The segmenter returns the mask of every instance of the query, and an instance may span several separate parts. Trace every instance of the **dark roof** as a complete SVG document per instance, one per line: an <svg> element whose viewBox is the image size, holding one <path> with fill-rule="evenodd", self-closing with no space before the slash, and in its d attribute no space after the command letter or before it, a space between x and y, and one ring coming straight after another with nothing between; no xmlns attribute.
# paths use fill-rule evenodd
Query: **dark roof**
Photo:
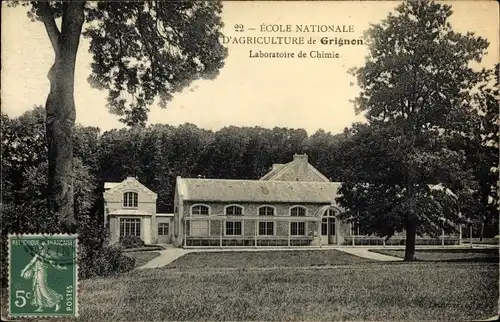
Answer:
<svg viewBox="0 0 500 322"><path fill-rule="evenodd" d="M178 177L177 184L178 193L183 196L183 200L202 201L243 202L283 202L306 203L319 203L328 204L333 203L338 195L337 193L340 183L326 182L282 181L246 180L208 179L191 179Z"/></svg>

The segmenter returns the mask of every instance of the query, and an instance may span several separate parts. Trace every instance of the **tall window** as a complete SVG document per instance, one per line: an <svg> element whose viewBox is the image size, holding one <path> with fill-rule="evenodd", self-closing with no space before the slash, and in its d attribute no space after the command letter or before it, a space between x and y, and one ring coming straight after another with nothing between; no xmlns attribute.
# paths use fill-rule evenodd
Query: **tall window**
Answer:
<svg viewBox="0 0 500 322"><path fill-rule="evenodd" d="M161 236L169 235L169 223L158 223L158 235Z"/></svg>
<svg viewBox="0 0 500 322"><path fill-rule="evenodd" d="M242 235L242 222L240 221L227 221L226 224L225 230L225 234L229 236L238 236Z"/></svg>
<svg viewBox="0 0 500 322"><path fill-rule="evenodd" d="M259 225L258 230L259 235L274 235L274 222L272 221L259 221ZM259 216L274 216L274 208L268 206L264 206L259 208Z"/></svg>
<svg viewBox="0 0 500 322"><path fill-rule="evenodd" d="M141 219L139 218L120 218L120 237L132 235L130 236L141 236L141 232L140 234L141 229L140 224L141 226Z"/></svg>
<svg viewBox="0 0 500 322"><path fill-rule="evenodd" d="M123 207L128 208L137 208L138 206L138 193L134 192L125 192L123 196Z"/></svg>
<svg viewBox="0 0 500 322"><path fill-rule="evenodd" d="M225 212L226 216L241 216L243 213L243 208L239 206L229 206L225 208Z"/></svg>
<svg viewBox="0 0 500 322"><path fill-rule="evenodd" d="M295 222L291 222L290 229L290 234L293 236L298 236L305 235L305 222L301 221L293 221ZM290 211L290 215L293 216L302 217L306 215L306 209L301 207L292 207Z"/></svg>
<svg viewBox="0 0 500 322"><path fill-rule="evenodd" d="M191 215L209 215L209 207L204 205L196 205L191 208Z"/></svg>
<svg viewBox="0 0 500 322"><path fill-rule="evenodd" d="M322 234L323 236L334 235L336 234L335 222L335 218L336 214L335 210L330 208L324 212L322 219Z"/></svg>
<svg viewBox="0 0 500 322"><path fill-rule="evenodd" d="M225 234L231 236L237 236L242 235L242 222L240 221L226 221L225 226ZM228 216L239 216L243 215L243 208L239 206L233 205L235 206L229 206L225 208L225 215Z"/></svg>

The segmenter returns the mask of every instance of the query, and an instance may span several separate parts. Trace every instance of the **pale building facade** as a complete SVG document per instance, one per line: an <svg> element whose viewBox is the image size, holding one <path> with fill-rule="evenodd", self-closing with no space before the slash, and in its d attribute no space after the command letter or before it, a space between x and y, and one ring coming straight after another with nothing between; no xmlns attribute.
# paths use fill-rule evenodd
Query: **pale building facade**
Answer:
<svg viewBox="0 0 500 322"><path fill-rule="evenodd" d="M157 194L152 191L142 184L135 177L129 177L121 182L106 182L104 196L104 221L110 232L110 239L111 243L119 242L121 238L128 235L137 236L143 240L145 244L166 243L171 243L171 228L174 214L162 214L156 212L156 207Z"/></svg>

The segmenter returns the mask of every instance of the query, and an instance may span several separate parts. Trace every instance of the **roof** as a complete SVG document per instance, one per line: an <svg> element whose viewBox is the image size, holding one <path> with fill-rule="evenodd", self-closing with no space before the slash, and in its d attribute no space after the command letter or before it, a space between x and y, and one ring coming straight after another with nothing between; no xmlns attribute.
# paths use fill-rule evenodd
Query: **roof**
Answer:
<svg viewBox="0 0 500 322"><path fill-rule="evenodd" d="M121 183L119 182L105 182L104 185L104 189L112 189Z"/></svg>
<svg viewBox="0 0 500 322"><path fill-rule="evenodd" d="M322 174L322 173L309 163L307 155L294 154L294 160L285 164L273 164L272 170L259 179L264 181L281 180L287 180L296 181L292 178L296 177L301 178L298 180L305 181L310 181L327 182L330 180ZM312 180L304 179L308 172L314 174L318 180Z"/></svg>
<svg viewBox="0 0 500 322"><path fill-rule="evenodd" d="M289 181L236 180L218 179L200 179L180 178L177 179L177 190L184 200L201 201L242 202L283 202L306 203L316 203L329 204L333 203L338 195L337 191L341 183L323 182Z"/></svg>

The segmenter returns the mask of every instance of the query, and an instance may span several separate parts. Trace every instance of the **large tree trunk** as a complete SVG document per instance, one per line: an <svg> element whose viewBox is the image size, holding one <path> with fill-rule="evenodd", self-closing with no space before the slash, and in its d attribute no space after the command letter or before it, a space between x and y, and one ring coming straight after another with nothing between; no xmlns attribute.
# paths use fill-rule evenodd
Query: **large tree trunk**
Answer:
<svg viewBox="0 0 500 322"><path fill-rule="evenodd" d="M416 231L416 224L412 221L408 221L405 228L406 230L406 240L404 261L414 261L415 259L415 253Z"/></svg>
<svg viewBox="0 0 500 322"><path fill-rule="evenodd" d="M74 232L76 228L76 223L74 215L73 174L73 134L76 115L74 97L74 78L76 57L84 19L84 14L83 10L85 3L81 2L65 2L60 33L50 12L49 6L41 3L44 15L42 19L45 25L55 53L55 61L49 72L48 77L50 81L50 91L46 103L46 130L48 146L48 192L47 199L49 211L56 214L61 220L63 226L62 230L69 232Z"/></svg>

